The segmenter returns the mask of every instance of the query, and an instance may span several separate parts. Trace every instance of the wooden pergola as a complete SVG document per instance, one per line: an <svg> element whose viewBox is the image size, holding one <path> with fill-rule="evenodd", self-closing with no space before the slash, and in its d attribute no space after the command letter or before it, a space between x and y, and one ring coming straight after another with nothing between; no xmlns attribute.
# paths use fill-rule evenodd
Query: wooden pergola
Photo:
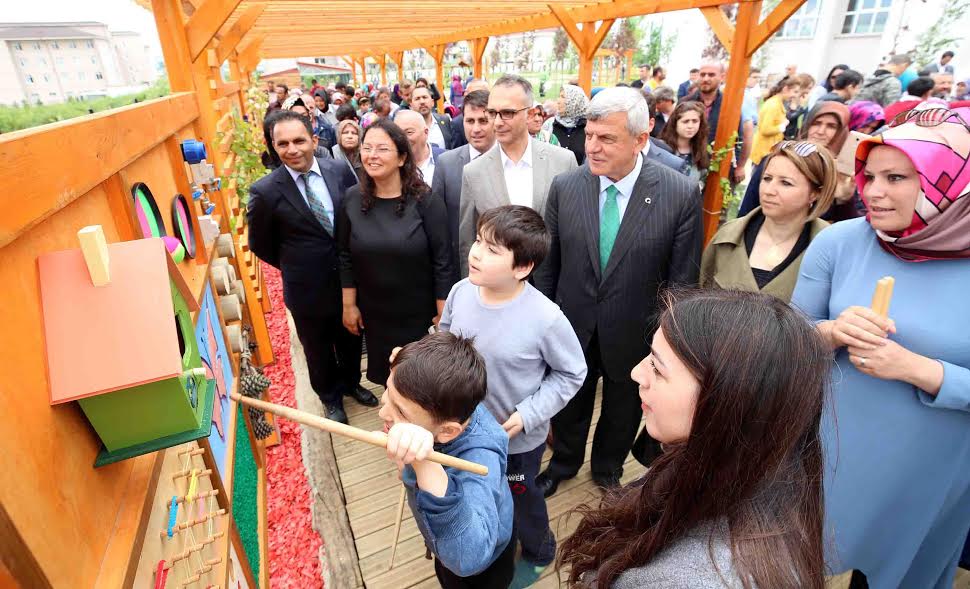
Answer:
<svg viewBox="0 0 970 589"><path fill-rule="evenodd" d="M562 26L579 54L579 83L588 93L591 87L594 56L617 18L699 8L730 56L715 148L725 146L738 126L744 87L753 53L771 37L806 0L783 0L762 20L762 0L669 0L472 0L458 4L435 0L135 0L154 12L172 92L196 91L204 141L217 146L217 131L227 131L228 96L247 89L250 77L261 59L306 56L340 56L350 65L355 80L363 80L367 58L378 64L385 83L388 60L403 71L405 50L425 49L435 61L438 88L444 87L444 56L447 45L461 41L470 42L474 74L483 78L482 60L489 37ZM718 226L723 199L719 184L730 166L721 166L718 173L709 175L705 195L705 233L709 239ZM216 165L222 169L232 164L231 155L215 154ZM736 4L736 22L732 24L720 7ZM219 68L228 61L231 81L223 81Z"/></svg>

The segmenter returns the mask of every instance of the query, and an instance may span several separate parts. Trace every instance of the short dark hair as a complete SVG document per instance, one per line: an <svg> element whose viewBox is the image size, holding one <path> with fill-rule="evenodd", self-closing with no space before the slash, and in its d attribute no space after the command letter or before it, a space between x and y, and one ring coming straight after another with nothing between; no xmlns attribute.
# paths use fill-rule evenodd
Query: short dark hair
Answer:
<svg viewBox="0 0 970 589"><path fill-rule="evenodd" d="M674 92L670 87L664 86L659 86L653 93L656 102L663 101L676 102L676 98Z"/></svg>
<svg viewBox="0 0 970 589"><path fill-rule="evenodd" d="M391 365L393 382L396 389L403 397L413 402L429 413L438 423L449 421L465 422L484 399L487 391L487 379L485 362L473 345L473 340L447 332L439 332L425 336L420 340L407 344L399 351Z"/></svg>
<svg viewBox="0 0 970 589"><path fill-rule="evenodd" d="M347 86L345 82L337 82L334 87L336 91L341 91L347 87L345 86Z"/></svg>
<svg viewBox="0 0 970 589"><path fill-rule="evenodd" d="M643 97L647 104L648 108L649 118L654 120L656 116L656 99L651 92L641 91Z"/></svg>
<svg viewBox="0 0 970 589"><path fill-rule="evenodd" d="M701 69L697 68L691 68L689 71L689 73L693 74L694 73L699 73Z"/></svg>
<svg viewBox="0 0 970 589"><path fill-rule="evenodd" d="M532 208L519 205L506 205L487 210L478 218L477 233L486 234L489 240L511 251L513 255L513 268L521 268L533 263L532 274L548 254L551 243L551 237L541 216Z"/></svg>
<svg viewBox="0 0 970 589"><path fill-rule="evenodd" d="M504 74L493 84L493 88L501 86L509 87L514 86L520 87L526 95L527 99L527 102L531 107L534 102L534 97L532 85L526 78L515 74Z"/></svg>
<svg viewBox="0 0 970 589"><path fill-rule="evenodd" d="M356 111L351 103L348 102L338 107L335 113L335 117L338 122L349 119L357 119L358 117Z"/></svg>
<svg viewBox="0 0 970 589"><path fill-rule="evenodd" d="M933 79L927 76L921 76L909 83L906 89L907 94L914 96L920 97L933 90L935 83Z"/></svg>
<svg viewBox="0 0 970 589"><path fill-rule="evenodd" d="M489 93L489 90L475 90L465 95L463 99L462 112L464 114L466 106L472 106L483 109L487 109Z"/></svg>
<svg viewBox="0 0 970 589"><path fill-rule="evenodd" d="M863 83L863 78L862 74L852 69L848 69L839 74L833 82L833 88L839 90L845 89L850 86L857 86Z"/></svg>
<svg viewBox="0 0 970 589"><path fill-rule="evenodd" d="M948 57L952 59L955 55L954 51L948 50L943 53L941 57L944 58Z"/></svg>
<svg viewBox="0 0 970 589"><path fill-rule="evenodd" d="M317 79L313 78L311 80L311 84L315 85L316 83L317 85Z"/></svg>
<svg viewBox="0 0 970 589"><path fill-rule="evenodd" d="M419 90L423 90L428 93L429 98L433 98L431 92L430 88L426 86L415 86L415 87L412 91L412 101L414 101L415 97L415 95Z"/></svg>
<svg viewBox="0 0 970 589"><path fill-rule="evenodd" d="M270 144L272 144L272 136L276 126L280 123L286 121L299 121L307 131L311 138L314 136L311 121L308 116L289 110L276 110L266 119L265 124L268 128L271 141Z"/></svg>
<svg viewBox="0 0 970 589"><path fill-rule="evenodd" d="M348 97L348 99L352 99L355 92L356 91L354 87L348 84L345 88L345 92Z"/></svg>

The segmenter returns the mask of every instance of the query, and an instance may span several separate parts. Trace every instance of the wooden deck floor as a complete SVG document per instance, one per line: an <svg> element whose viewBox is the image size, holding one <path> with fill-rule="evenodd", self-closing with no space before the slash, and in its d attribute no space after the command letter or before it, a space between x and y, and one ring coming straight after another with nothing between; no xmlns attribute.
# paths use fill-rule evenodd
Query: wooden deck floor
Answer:
<svg viewBox="0 0 970 589"><path fill-rule="evenodd" d="M348 514L357 550L362 577L367 589L439 588L435 578L432 561L425 559L425 546L410 512L406 507L393 569L388 569L396 506L400 495L400 484L395 467L385 458L384 450L334 437L334 449L347 503ZM599 495L592 482L587 460L577 477L561 484L557 493L547 501L553 530L558 538L567 537L575 528L577 517L564 517L574 507ZM382 425L375 408L366 408L348 400L346 407L351 425L371 430L380 429ZM626 483L642 475L646 469L630 457L626 464L622 483ZM548 567L540 582L533 586L540 589L556 588L559 584L553 567ZM384 388L365 382L379 397ZM600 406L598 397L592 422L597 424ZM551 452L547 449L543 463L549 460Z"/></svg>

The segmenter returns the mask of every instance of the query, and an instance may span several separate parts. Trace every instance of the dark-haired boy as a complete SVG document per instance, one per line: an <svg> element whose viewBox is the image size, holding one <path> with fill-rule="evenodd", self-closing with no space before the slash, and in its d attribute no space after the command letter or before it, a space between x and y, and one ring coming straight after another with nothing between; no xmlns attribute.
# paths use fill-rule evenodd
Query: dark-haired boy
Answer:
<svg viewBox="0 0 970 589"><path fill-rule="evenodd" d="M550 238L541 216L528 206L508 205L489 210L479 217L476 238L468 254L469 276L454 286L446 302L439 326L441 330L474 338L476 348L484 358L488 373L489 388L484 404L507 432L510 440L507 475L515 506L515 534L522 545L522 560L517 562L512 588L527 587L535 582L545 567L555 559L556 539L550 528L545 499L534 481L539 469L551 418L563 408L583 384L587 371L584 355L575 332L561 310L528 282L528 278L549 252Z"/></svg>
<svg viewBox="0 0 970 589"><path fill-rule="evenodd" d="M435 556L435 569L438 580L445 589L460 588L490 589L508 586L513 577L515 547L512 541L512 497L504 479L508 446L507 435L481 403L486 394L487 382L485 363L469 339L440 331L396 350L379 414L388 435L387 454L402 470L402 480L407 487L409 504L428 548ZM425 460L431 449L487 466L489 473L484 476L461 471Z"/></svg>

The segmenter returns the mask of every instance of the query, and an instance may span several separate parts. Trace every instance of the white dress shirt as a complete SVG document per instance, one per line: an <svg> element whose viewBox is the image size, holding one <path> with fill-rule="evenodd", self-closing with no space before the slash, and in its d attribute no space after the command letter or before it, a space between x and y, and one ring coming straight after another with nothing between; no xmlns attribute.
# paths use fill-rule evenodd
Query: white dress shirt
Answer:
<svg viewBox="0 0 970 589"><path fill-rule="evenodd" d="M499 151L503 167L504 177L509 198L511 204L533 207L533 186L532 143L530 138L526 149L519 161L514 164L506 154L500 144Z"/></svg>
<svg viewBox="0 0 970 589"><path fill-rule="evenodd" d="M643 156L639 155L632 171L627 175L616 182L615 183L606 176L599 176L600 185L599 204L599 209L601 216L606 200L606 191L609 186L614 185L618 191L616 198L619 211L619 216L622 221L622 219L632 194L636 182L640 175L643 163ZM644 149L644 153L648 150Z"/></svg>
<svg viewBox="0 0 970 589"><path fill-rule="evenodd" d="M432 115L431 120L427 125L429 131L428 142L437 145L443 149L447 149L444 137L440 127L435 119Z"/></svg>
<svg viewBox="0 0 970 589"><path fill-rule="evenodd" d="M433 151L429 142L428 147L428 157L426 161L418 165L419 170L422 172L424 181L428 186L432 185L435 169L435 164Z"/></svg>
<svg viewBox="0 0 970 589"><path fill-rule="evenodd" d="M469 152L469 162L474 160L484 153L478 150L470 144L468 144Z"/></svg>
<svg viewBox="0 0 970 589"><path fill-rule="evenodd" d="M314 156L309 177L312 191L320 198L324 205L327 215L331 221L331 225L335 227L334 203L321 173L317 159ZM309 207L304 181L301 173L284 164L284 166L293 179L305 201Z"/></svg>

